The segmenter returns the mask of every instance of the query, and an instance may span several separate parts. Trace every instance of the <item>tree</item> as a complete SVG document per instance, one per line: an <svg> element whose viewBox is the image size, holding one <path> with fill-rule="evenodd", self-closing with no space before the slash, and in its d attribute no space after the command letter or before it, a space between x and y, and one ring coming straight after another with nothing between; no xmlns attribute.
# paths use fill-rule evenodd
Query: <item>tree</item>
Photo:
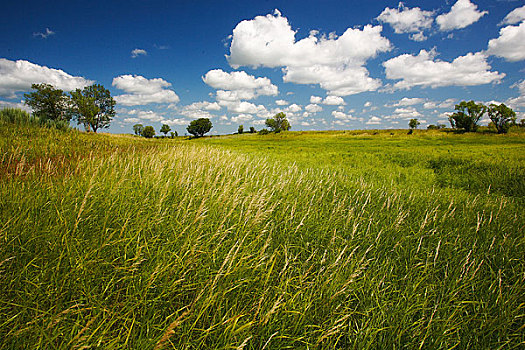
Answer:
<svg viewBox="0 0 525 350"><path fill-rule="evenodd" d="M256 133L256 130L252 125L249 130L250 133Z"/></svg>
<svg viewBox="0 0 525 350"><path fill-rule="evenodd" d="M37 90L24 95L25 99L25 103L33 109L33 115L37 117L42 121L52 120L55 121L70 121L72 116L70 112L69 103L70 101L67 95L60 89L55 89L51 84L32 84L32 89Z"/></svg>
<svg viewBox="0 0 525 350"><path fill-rule="evenodd" d="M238 134L243 134L244 130L244 129L243 125L239 125L238 130Z"/></svg>
<svg viewBox="0 0 525 350"><path fill-rule="evenodd" d="M78 89L71 92L71 97L73 105L73 112L79 124L84 124L87 130L91 129L96 133L99 128L108 128L112 119L115 115L114 107L116 103L109 91L99 84L96 84L86 87L82 90Z"/></svg>
<svg viewBox="0 0 525 350"><path fill-rule="evenodd" d="M135 124L133 127L133 128L135 135L137 135L141 136L144 128L145 127L141 124Z"/></svg>
<svg viewBox="0 0 525 350"><path fill-rule="evenodd" d="M412 129L417 129L417 128L420 124L420 122L416 119L410 119L409 124L409 128Z"/></svg>
<svg viewBox="0 0 525 350"><path fill-rule="evenodd" d="M175 132L170 132L170 135L172 139L176 137L178 137L178 135L177 131L173 131Z"/></svg>
<svg viewBox="0 0 525 350"><path fill-rule="evenodd" d="M494 104L490 104L488 111L489 117L494 124L499 134L500 133L507 133L510 127L515 124L516 118L516 113L510 108L503 104L498 105Z"/></svg>
<svg viewBox="0 0 525 350"><path fill-rule="evenodd" d="M153 127L151 126L145 126L142 132L142 136L144 136L146 138L151 138L155 135L155 131Z"/></svg>
<svg viewBox="0 0 525 350"><path fill-rule="evenodd" d="M164 134L166 137L167 133L171 131L171 129L168 124L163 124L160 130L161 133L165 133Z"/></svg>
<svg viewBox="0 0 525 350"><path fill-rule="evenodd" d="M477 104L473 101L465 102L467 101L463 101L456 105L455 104L455 109L457 112L453 113L449 118L452 127L455 128L463 129L467 132L476 131L478 126L477 124L478 122L486 111L487 107L482 104Z"/></svg>
<svg viewBox="0 0 525 350"><path fill-rule="evenodd" d="M269 127L272 132L278 133L282 131L288 131L291 127L287 119L286 120L286 116L283 112L279 112L281 113L278 113L272 118L267 119L265 123L267 127Z"/></svg>
<svg viewBox="0 0 525 350"><path fill-rule="evenodd" d="M188 125L187 130L188 132L196 137L201 137L212 129L212 125L211 121L207 118L200 118L195 120L194 120Z"/></svg>

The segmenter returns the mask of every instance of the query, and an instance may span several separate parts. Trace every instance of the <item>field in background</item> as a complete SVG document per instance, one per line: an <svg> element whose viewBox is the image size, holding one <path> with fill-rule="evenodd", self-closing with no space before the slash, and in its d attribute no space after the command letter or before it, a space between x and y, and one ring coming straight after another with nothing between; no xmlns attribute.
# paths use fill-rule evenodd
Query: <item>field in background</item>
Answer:
<svg viewBox="0 0 525 350"><path fill-rule="evenodd" d="M0 128L0 348L150 349L171 348L264 349L305 348L521 348L525 341L525 240L523 207L525 194L524 137L520 134L498 135L430 133L380 132L376 135L350 132L286 133L275 135L241 135L190 140L149 140L129 136L97 135L3 124Z"/></svg>

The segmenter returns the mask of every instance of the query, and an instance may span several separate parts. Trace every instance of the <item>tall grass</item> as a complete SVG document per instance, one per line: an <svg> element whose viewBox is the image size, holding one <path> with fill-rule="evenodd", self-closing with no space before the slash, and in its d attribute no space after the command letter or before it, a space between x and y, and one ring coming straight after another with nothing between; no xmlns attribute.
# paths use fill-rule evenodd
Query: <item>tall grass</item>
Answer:
<svg viewBox="0 0 525 350"><path fill-rule="evenodd" d="M261 349L306 348L520 348L525 340L523 329L525 309L524 221L520 199L497 194L479 195L452 188L406 187L322 166L313 167L270 155L231 150L195 142L151 141L92 135L97 152L88 157L79 157L64 172L27 172L2 178L0 187L0 348L100 348L109 349L228 348ZM58 136L63 151L83 148L83 133L69 137ZM19 140L18 153L34 152L25 141Z"/></svg>

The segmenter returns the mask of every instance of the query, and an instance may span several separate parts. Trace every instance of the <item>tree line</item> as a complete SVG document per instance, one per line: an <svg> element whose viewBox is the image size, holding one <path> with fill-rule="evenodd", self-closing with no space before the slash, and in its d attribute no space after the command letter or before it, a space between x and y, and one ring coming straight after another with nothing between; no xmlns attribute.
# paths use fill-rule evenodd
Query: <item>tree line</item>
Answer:
<svg viewBox="0 0 525 350"><path fill-rule="evenodd" d="M104 128L108 128L112 119L116 114L114 108L116 104L109 91L99 84L94 84L81 89L76 89L68 94L63 91L49 84L41 83L43 84L32 84L33 92L24 94L25 99L25 103L33 109L33 115L38 118L42 124L48 124L52 123L59 124L68 124L73 119L77 120L78 124L83 124L87 131L92 131L96 133L98 129Z"/></svg>
<svg viewBox="0 0 525 350"><path fill-rule="evenodd" d="M463 101L455 105L455 112L451 114L448 118L452 128L469 132L473 132L477 131L480 119L487 113L491 122L489 126L494 126L499 134L507 133L512 126L516 126L516 113L510 108L504 104L496 104L492 103L488 106L481 103L476 103L472 101ZM417 119L411 119L409 122L410 133L421 124ZM429 124L428 129L442 129L446 126L438 124L437 126ZM521 119L519 126L525 127L525 119Z"/></svg>

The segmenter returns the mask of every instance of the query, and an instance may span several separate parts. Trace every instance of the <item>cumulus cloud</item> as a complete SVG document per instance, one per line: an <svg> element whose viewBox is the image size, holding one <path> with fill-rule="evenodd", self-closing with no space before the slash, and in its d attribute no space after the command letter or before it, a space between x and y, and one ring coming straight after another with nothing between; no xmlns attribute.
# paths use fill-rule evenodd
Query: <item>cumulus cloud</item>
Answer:
<svg viewBox="0 0 525 350"><path fill-rule="evenodd" d="M270 79L263 77L257 78L243 71L239 71L228 73L220 69L215 69L207 72L202 78L205 83L213 88L218 89L216 93L216 98L220 105L229 106L228 109L239 104L241 100L250 100L262 95L269 96L275 96L279 93L276 85L272 84Z"/></svg>
<svg viewBox="0 0 525 350"><path fill-rule="evenodd" d="M79 88L83 88L94 83L92 80L88 80L82 77L72 76L61 70L38 65L24 60L11 61L6 59L0 58L0 95L9 98L15 98L17 92L25 92L31 90L31 85L37 83L45 83L53 85L56 88L66 91L70 91Z"/></svg>
<svg viewBox="0 0 525 350"><path fill-rule="evenodd" d="M322 102L323 104L328 105L346 105L346 104L343 98L339 96L327 96Z"/></svg>
<svg viewBox="0 0 525 350"><path fill-rule="evenodd" d="M410 106L423 103L425 102L425 99L423 98L412 98L404 97L399 101L392 105L395 106Z"/></svg>
<svg viewBox="0 0 525 350"><path fill-rule="evenodd" d="M458 86L471 86L492 83L497 83L501 81L506 74L490 71L491 67L486 61L487 57L482 53L468 53L467 55L458 57L451 62L442 61L435 58L436 54L434 50L430 51L422 50L415 56L408 54L404 54L391 59L383 63L387 79L400 80L394 84L394 89L408 89L416 86L429 87Z"/></svg>
<svg viewBox="0 0 525 350"><path fill-rule="evenodd" d="M508 102L509 105L514 108L525 108L525 80L523 80L519 82L511 86L512 87L514 88L518 88L520 95L519 97L509 99Z"/></svg>
<svg viewBox="0 0 525 350"><path fill-rule="evenodd" d="M373 116L365 123L368 125L378 125L382 123L382 119L378 117L374 116Z"/></svg>
<svg viewBox="0 0 525 350"><path fill-rule="evenodd" d="M135 58L142 55L144 56L147 55L147 51L143 49L136 48L131 51L131 57L134 58Z"/></svg>
<svg viewBox="0 0 525 350"><path fill-rule="evenodd" d="M410 40L418 41L422 41L426 40L423 30L431 28L433 21L433 11L422 11L419 7L411 8L406 8L403 3L400 2L397 9L393 8L385 8L381 14L377 18L379 21L390 24L397 34L408 33L414 33L409 36Z"/></svg>
<svg viewBox="0 0 525 350"><path fill-rule="evenodd" d="M517 26L508 26L500 29L500 37L490 40L488 44L488 48L487 52L492 55L500 57L512 62L523 60L525 59L525 21L523 21Z"/></svg>
<svg viewBox="0 0 525 350"><path fill-rule="evenodd" d="M455 106L456 100L452 98L449 98L444 101L440 102L428 101L423 104L423 108L428 109L433 109L438 108L442 109L447 108L451 108Z"/></svg>
<svg viewBox="0 0 525 350"><path fill-rule="evenodd" d="M322 111L323 109L322 107L316 104L307 104L309 105L305 106L305 110L310 113L317 113Z"/></svg>
<svg viewBox="0 0 525 350"><path fill-rule="evenodd" d="M318 96L311 96L310 99L310 103L314 104L318 104L322 102L322 97Z"/></svg>
<svg viewBox="0 0 525 350"><path fill-rule="evenodd" d="M296 113L302 110L302 107L296 104L293 104L285 108L285 112L290 113Z"/></svg>
<svg viewBox="0 0 525 350"><path fill-rule="evenodd" d="M275 103L280 106L288 105L289 103L288 101L282 100L276 100Z"/></svg>
<svg viewBox="0 0 525 350"><path fill-rule="evenodd" d="M332 111L332 113L331 113L334 118L339 120L344 121L356 120L358 118L353 117L349 112L348 114L341 111Z"/></svg>
<svg viewBox="0 0 525 350"><path fill-rule="evenodd" d="M525 5L523 6L515 9L508 14L507 15L500 24L501 25L517 24L518 23L525 20Z"/></svg>
<svg viewBox="0 0 525 350"><path fill-rule="evenodd" d="M46 39L50 36L55 34L56 33L48 28L46 28L44 32L39 32L33 33L33 36L38 37L42 37L40 38Z"/></svg>
<svg viewBox="0 0 525 350"><path fill-rule="evenodd" d="M241 66L261 67L283 67L284 81L301 84L318 84L332 95L344 96L361 92L375 90L382 84L379 80L370 78L367 70L364 65L368 59L375 57L379 53L391 50L391 44L387 39L381 36L382 27L366 25L362 30L349 28L340 36L331 33L328 37L311 30L309 37L296 41L295 32L291 27L286 17L282 17L279 12L275 11L274 15L258 16L253 19L240 22L233 31L230 54L227 58L232 67L237 68Z"/></svg>
<svg viewBox="0 0 525 350"><path fill-rule="evenodd" d="M126 94L115 96L116 102L127 106L145 105L152 103L177 103L179 99L178 95L172 90L168 89L172 84L161 78L148 79L142 76L136 75L122 75L113 79L112 85L119 89L129 93Z"/></svg>
<svg viewBox="0 0 525 350"><path fill-rule="evenodd" d="M241 114L231 117L231 121L235 123L240 123L247 122L253 120L253 116L249 114Z"/></svg>
<svg viewBox="0 0 525 350"><path fill-rule="evenodd" d="M195 102L189 105L184 106L180 107L175 107L178 113L186 117L194 119L201 118L212 118L216 116L212 114L211 115L210 111L219 111L222 107L216 102L200 101L202 102Z"/></svg>
<svg viewBox="0 0 525 350"><path fill-rule="evenodd" d="M468 0L458 0L452 7L450 12L445 14L439 15L436 19L441 31L450 31L456 29L461 29L466 27L478 21L480 18L489 13L486 11L478 11L477 6Z"/></svg>

